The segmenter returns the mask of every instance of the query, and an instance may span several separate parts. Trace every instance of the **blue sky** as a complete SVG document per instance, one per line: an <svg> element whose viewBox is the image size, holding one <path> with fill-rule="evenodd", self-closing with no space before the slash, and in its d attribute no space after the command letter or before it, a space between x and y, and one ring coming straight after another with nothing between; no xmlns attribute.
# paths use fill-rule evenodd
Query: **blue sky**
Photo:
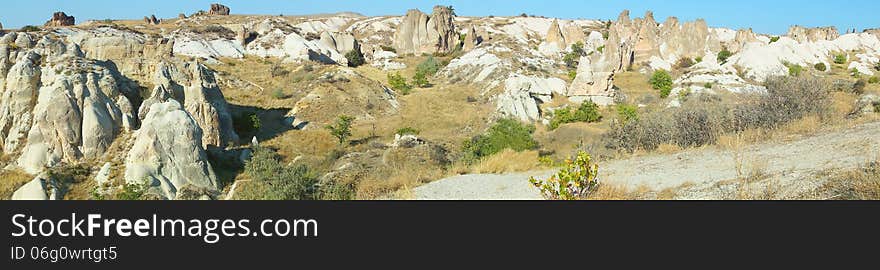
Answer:
<svg viewBox="0 0 880 270"><path fill-rule="evenodd" d="M218 1L229 6L234 14L308 14L352 11L367 15L401 15L411 8L417 8L428 12L434 4L453 5L460 16L511 16L523 13L563 18L613 19L624 9L631 10L633 17L641 17L646 10L653 10L657 20L662 22L667 16L677 16L680 20L706 19L710 26L734 28L753 28L757 33L784 34L790 25L820 26L833 25L842 31L849 28L858 29L880 27L880 20L875 13L880 7L880 1L872 0L745 0L731 1L695 0L563 0L551 1L529 0L434 0L430 1L416 0L329 0L317 1L295 0L156 0L149 1L115 0L10 0L5 2L0 10L0 22L7 28L16 28L26 25L42 25L54 11L60 10L76 17L78 22L90 19L138 19L150 14L155 14L161 18L175 17L180 13L189 14L200 9L207 9L210 3Z"/></svg>

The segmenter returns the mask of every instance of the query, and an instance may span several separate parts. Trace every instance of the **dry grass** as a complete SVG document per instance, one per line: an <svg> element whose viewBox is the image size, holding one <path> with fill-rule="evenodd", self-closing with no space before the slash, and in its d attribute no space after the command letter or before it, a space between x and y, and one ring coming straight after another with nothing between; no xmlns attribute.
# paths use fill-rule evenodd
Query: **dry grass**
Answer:
<svg viewBox="0 0 880 270"><path fill-rule="evenodd" d="M872 162L858 169L838 173L830 175L825 183L818 190L826 195L821 199L850 200L880 200L880 162Z"/></svg>
<svg viewBox="0 0 880 270"><path fill-rule="evenodd" d="M537 151L528 151L518 152L508 149L504 150L504 151L483 159L474 166L472 172L484 174L486 173L495 174L499 173L520 172L535 170L543 167L538 161L539 155Z"/></svg>
<svg viewBox="0 0 880 270"><path fill-rule="evenodd" d="M592 193L588 196L587 200L600 200L609 201L620 200L647 200L652 192L648 187L643 186L633 189L628 188L624 186L611 184L603 183Z"/></svg>
<svg viewBox="0 0 880 270"><path fill-rule="evenodd" d="M10 199L14 192L19 188L28 182L34 179L34 176L31 175L19 170L0 170L0 199L6 200Z"/></svg>
<svg viewBox="0 0 880 270"><path fill-rule="evenodd" d="M374 199L386 197L391 195L391 197L412 196L409 189L442 177L446 174L442 168L430 167L422 167L411 165L395 168L391 168L385 173L379 173L368 176L357 183L355 193L356 199ZM410 193L410 195L405 194Z"/></svg>

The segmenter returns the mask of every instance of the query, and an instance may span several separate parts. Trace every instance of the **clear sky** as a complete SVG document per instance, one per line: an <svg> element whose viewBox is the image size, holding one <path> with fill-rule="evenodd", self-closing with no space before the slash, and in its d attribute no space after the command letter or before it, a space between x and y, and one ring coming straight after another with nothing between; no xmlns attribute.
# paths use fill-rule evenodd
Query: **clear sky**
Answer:
<svg viewBox="0 0 880 270"><path fill-rule="evenodd" d="M486 0L265 0L156 0L149 1L115 0L4 0L0 12L0 22L7 28L16 28L26 25L41 25L50 17L52 12L59 10L76 17L78 23L91 19L139 19L146 15L154 14L161 18L175 17L180 13L190 14L200 9L207 10L211 2L220 2L230 7L233 14L276 14L295 15L352 11L367 15L403 15L407 9L416 8L429 12L434 4L453 5L460 16L512 16L524 13L550 17L598 19L615 19L622 9L630 9L632 17L641 17L646 10L653 10L657 20L662 22L667 16L677 16L680 20L706 19L710 26L734 28L752 28L759 33L784 34L790 25L821 26L832 25L843 31L850 28L862 29L880 27L880 17L876 14L880 8L880 1L874 0L730 0L726 1L704 0Z"/></svg>

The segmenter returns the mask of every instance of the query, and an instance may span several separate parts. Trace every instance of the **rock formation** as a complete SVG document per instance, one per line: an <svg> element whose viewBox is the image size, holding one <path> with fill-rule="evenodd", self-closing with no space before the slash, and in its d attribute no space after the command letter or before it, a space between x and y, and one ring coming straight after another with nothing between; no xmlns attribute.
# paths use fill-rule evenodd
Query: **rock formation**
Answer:
<svg viewBox="0 0 880 270"><path fill-rule="evenodd" d="M437 53L448 53L455 49L458 41L458 36L454 22L454 13L449 7L443 6L435 6L432 15L430 16L418 10L409 10L395 33L393 40L393 46L399 53L426 54Z"/></svg>
<svg viewBox="0 0 880 270"><path fill-rule="evenodd" d="M463 44L462 45L464 50L467 51L473 50L478 45L482 42L482 37L473 25L472 25L470 29L468 31Z"/></svg>
<svg viewBox="0 0 880 270"><path fill-rule="evenodd" d="M565 50L567 42L559 25L558 20L554 20L550 26L547 33L545 38L545 42L551 46L555 46L559 50Z"/></svg>
<svg viewBox="0 0 880 270"><path fill-rule="evenodd" d="M541 115L539 104L551 101L553 95L564 95L566 90L566 82L557 78L541 78L518 75L508 78L505 82L505 91L496 97L497 106L496 111L503 116L515 118L524 121L536 121L540 119Z"/></svg>
<svg viewBox="0 0 880 270"><path fill-rule="evenodd" d="M44 26L48 27L52 27L71 26L75 25L75 17L66 15L64 12L55 12L50 20L47 21L44 25Z"/></svg>
<svg viewBox="0 0 880 270"><path fill-rule="evenodd" d="M196 122L183 108L176 100L169 100L165 102L152 104L140 130L135 132L134 142L125 160L126 169L124 174L125 182L130 183L148 184L153 191L168 199L178 199L178 191L186 188L194 188L212 191L217 189L216 176L207 158L206 150L202 147L202 130Z"/></svg>
<svg viewBox="0 0 880 270"><path fill-rule="evenodd" d="M786 36L795 40L799 42L814 42L822 40L833 40L839 37L840 33L837 28L832 26L825 27L808 28L796 25L795 26L791 26Z"/></svg>
<svg viewBox="0 0 880 270"><path fill-rule="evenodd" d="M210 146L219 147L224 147L237 144L239 139L233 128L232 119L228 109L228 105L214 78L213 72L203 65L196 62L182 63L162 62L157 66L153 84L156 85L151 94L142 104L138 113L139 118L145 119L152 108L152 104L164 103L172 99L178 101L200 127L202 136L201 141L206 149Z"/></svg>
<svg viewBox="0 0 880 270"><path fill-rule="evenodd" d="M230 13L230 8L224 5L216 3L212 3L208 12L209 15L229 15Z"/></svg>
<svg viewBox="0 0 880 270"><path fill-rule="evenodd" d="M150 17L145 16L143 20L146 24L157 25L161 22L155 17L155 15L148 16Z"/></svg>
<svg viewBox="0 0 880 270"><path fill-rule="evenodd" d="M31 181L17 189L12 195L11 200L60 200L62 196L60 189L56 182L51 179L45 174L40 174Z"/></svg>

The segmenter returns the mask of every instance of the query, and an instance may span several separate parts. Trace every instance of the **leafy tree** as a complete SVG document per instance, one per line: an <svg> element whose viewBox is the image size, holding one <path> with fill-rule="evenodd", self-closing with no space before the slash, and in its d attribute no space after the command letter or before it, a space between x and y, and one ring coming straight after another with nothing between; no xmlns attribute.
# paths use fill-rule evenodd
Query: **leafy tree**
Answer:
<svg viewBox="0 0 880 270"><path fill-rule="evenodd" d="M430 83L427 78L425 72L419 71L417 71L414 75L412 79L412 85L422 88L430 87Z"/></svg>
<svg viewBox="0 0 880 270"><path fill-rule="evenodd" d="M335 124L331 125L327 125L325 128L329 130L332 135L337 138L340 144L344 143L351 135L351 126L354 120L354 118L350 116L344 115L340 115L336 120Z"/></svg>
<svg viewBox="0 0 880 270"><path fill-rule="evenodd" d="M667 98L673 87L673 81L671 75L667 71L663 70L656 70L650 78L649 82L653 89L660 90L660 94L661 98Z"/></svg>
<svg viewBox="0 0 880 270"><path fill-rule="evenodd" d="M365 64L365 60L363 54L358 50L351 50L345 54L345 56L348 61L348 66L351 67L357 67L362 65Z"/></svg>
<svg viewBox="0 0 880 270"><path fill-rule="evenodd" d="M732 56L732 52L730 52L725 46L717 55L717 61L722 64L726 63L730 56L731 57Z"/></svg>
<svg viewBox="0 0 880 270"><path fill-rule="evenodd" d="M399 72L394 72L396 73L391 73L387 74L388 82L392 89L399 92L404 95L411 93L412 87L407 83L405 77L401 76Z"/></svg>

